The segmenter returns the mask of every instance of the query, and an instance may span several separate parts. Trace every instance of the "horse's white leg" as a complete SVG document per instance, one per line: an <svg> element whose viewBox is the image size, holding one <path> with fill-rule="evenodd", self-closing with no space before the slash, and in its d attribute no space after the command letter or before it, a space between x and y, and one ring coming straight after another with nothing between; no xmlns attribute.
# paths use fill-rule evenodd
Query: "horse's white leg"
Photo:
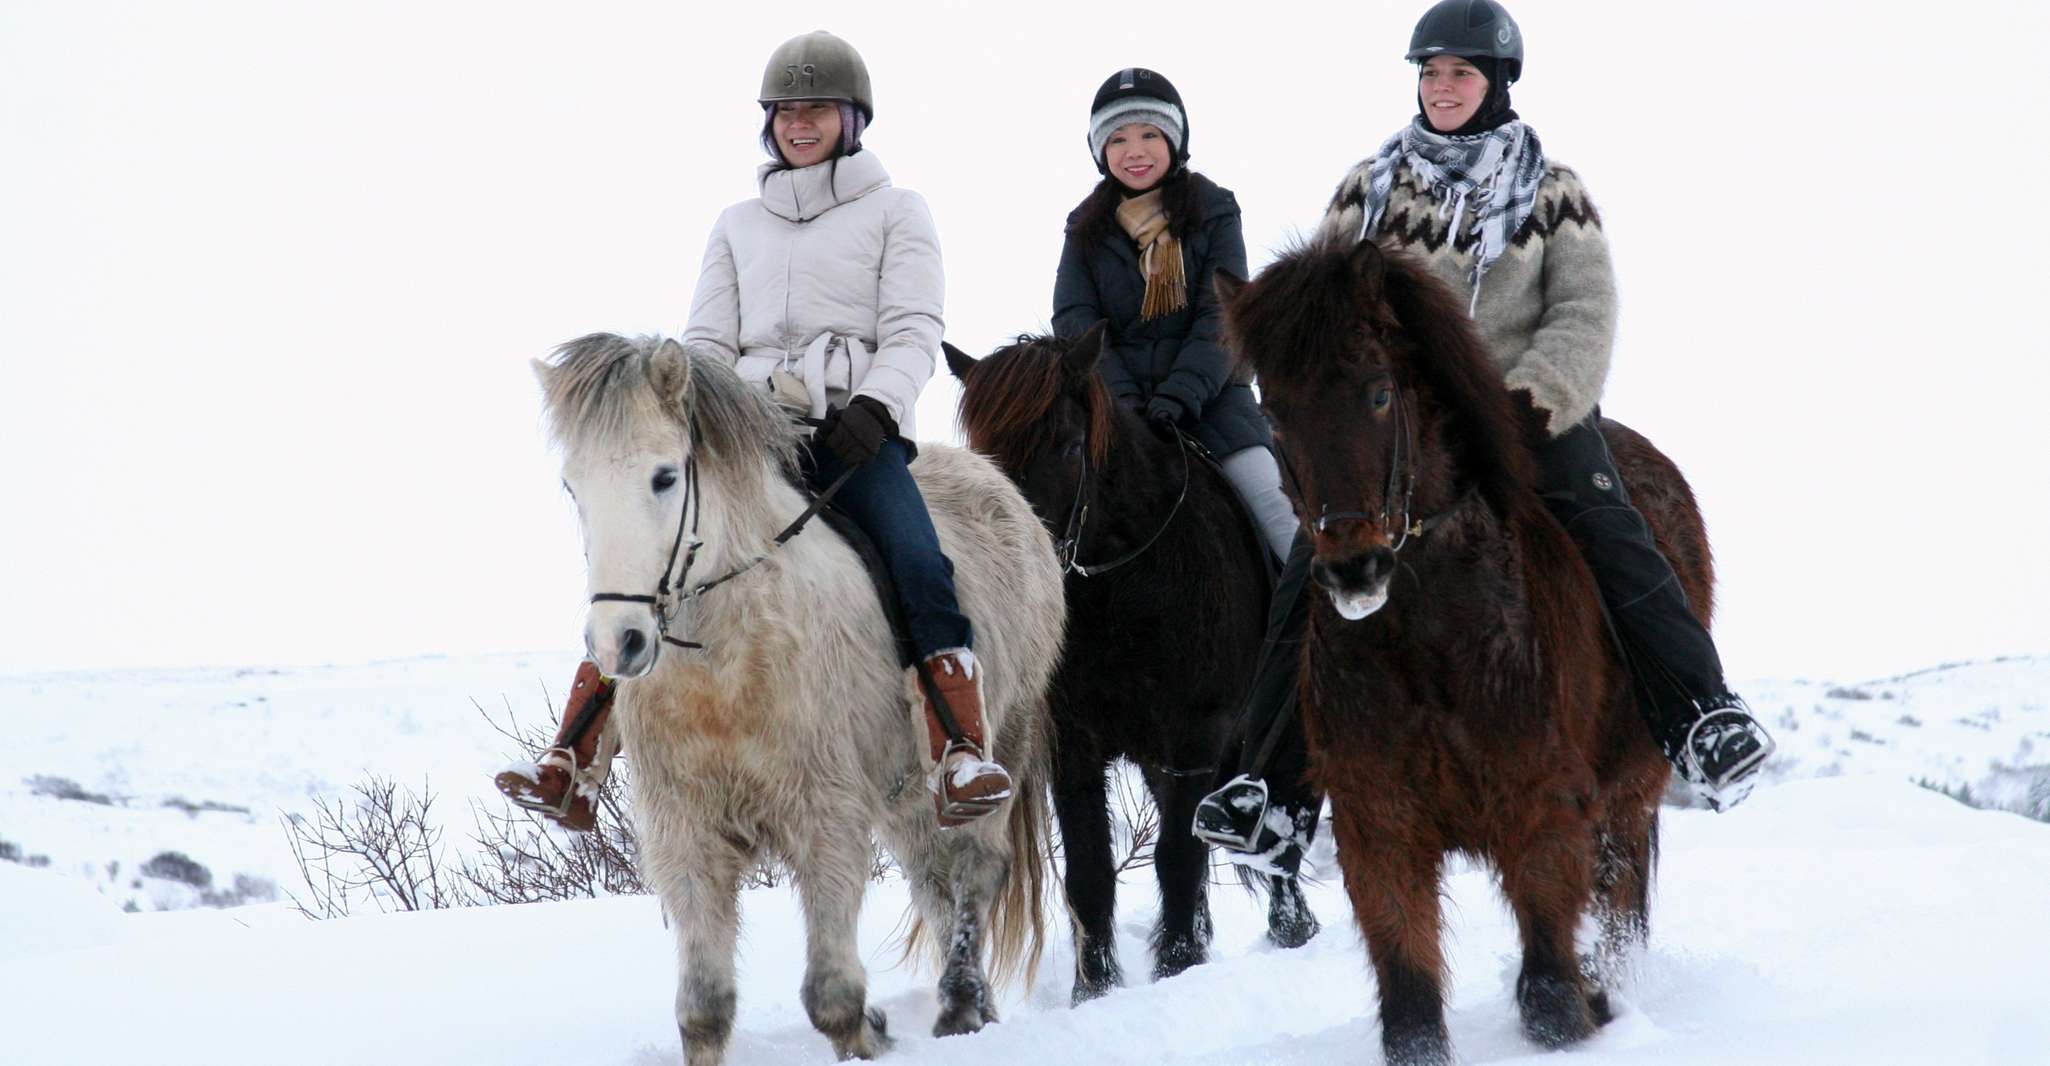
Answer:
<svg viewBox="0 0 2050 1066"><path fill-rule="evenodd" d="M830 1039L839 1058L870 1059L890 1046L886 1018L879 1008L866 1007L866 976L858 954L857 921L871 863L869 826L864 822L820 825L801 854L793 859L793 874L805 913L807 932L807 965L799 996L813 1025Z"/></svg>
<svg viewBox="0 0 2050 1066"><path fill-rule="evenodd" d="M678 938L679 978L674 1010L688 1066L717 1066L724 1061L736 1011L735 958L739 925L739 882L747 857L734 847L714 838L695 841L699 846L657 851L661 858L650 864L651 875Z"/></svg>

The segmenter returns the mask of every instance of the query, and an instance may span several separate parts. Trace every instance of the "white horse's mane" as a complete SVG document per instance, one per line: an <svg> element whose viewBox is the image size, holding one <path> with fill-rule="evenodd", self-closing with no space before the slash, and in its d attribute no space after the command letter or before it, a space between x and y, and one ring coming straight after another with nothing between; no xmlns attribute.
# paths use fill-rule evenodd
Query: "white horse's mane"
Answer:
<svg viewBox="0 0 2050 1066"><path fill-rule="evenodd" d="M558 346L547 363L539 364L544 390L544 406L552 441L570 451L623 446L637 429L665 418L680 425L687 409L700 462L714 478L747 478L767 464L782 470L794 470L800 430L761 390L751 388L715 355L656 336L629 338L609 333L593 333Z"/></svg>

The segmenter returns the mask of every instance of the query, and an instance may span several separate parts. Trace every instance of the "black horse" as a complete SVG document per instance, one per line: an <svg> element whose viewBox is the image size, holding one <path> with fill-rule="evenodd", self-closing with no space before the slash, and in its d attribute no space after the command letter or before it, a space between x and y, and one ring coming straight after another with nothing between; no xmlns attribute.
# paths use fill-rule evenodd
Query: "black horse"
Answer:
<svg viewBox="0 0 2050 1066"><path fill-rule="evenodd" d="M949 368L962 383L961 418L970 446L994 458L1018 485L1054 535L1067 574L1068 632L1049 698L1055 726L1054 800L1065 852L1067 897L1078 924L1076 1002L1102 995L1122 980L1114 939L1116 877L1111 851L1106 775L1119 756L1139 766L1160 814L1161 833L1153 854L1162 910L1153 937L1156 980L1205 961L1211 930L1207 893L1208 848L1189 833L1194 812L1233 733L1262 641L1269 582L1260 539L1221 472L1187 440L1153 432L1141 417L1113 402L1097 370L1104 330L1100 325L1079 338L1025 337L979 361L946 345ZM1263 875L1270 896L1269 937L1286 948L1305 944L1318 928L1292 871ZM1323 800L1295 781L1277 787L1302 790L1290 800L1314 812Z"/></svg>

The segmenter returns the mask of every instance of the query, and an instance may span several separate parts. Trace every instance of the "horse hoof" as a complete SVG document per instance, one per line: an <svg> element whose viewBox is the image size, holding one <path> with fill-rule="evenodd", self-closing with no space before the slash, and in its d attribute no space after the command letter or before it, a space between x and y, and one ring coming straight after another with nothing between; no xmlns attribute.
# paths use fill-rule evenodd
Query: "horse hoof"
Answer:
<svg viewBox="0 0 2050 1066"><path fill-rule="evenodd" d="M1093 942L1080 949L1076 972L1076 979L1071 999L1071 1006L1101 997L1124 983L1121 967L1108 937Z"/></svg>
<svg viewBox="0 0 2050 1066"><path fill-rule="evenodd" d="M1542 1047L1555 1050L1573 1045L1593 1035L1597 1027L1589 995L1574 984L1554 975L1519 981L1519 1002L1526 1037Z"/></svg>
<svg viewBox="0 0 2050 1066"><path fill-rule="evenodd" d="M966 1004L944 1011L935 1022L933 1034L936 1038L968 1034L980 1031L986 1024L994 1020L993 1014L973 1004Z"/></svg>
<svg viewBox="0 0 2050 1066"><path fill-rule="evenodd" d="M1203 940L1195 937L1166 939L1159 946L1152 977L1157 981L1172 977L1207 961L1207 951Z"/></svg>
<svg viewBox="0 0 2050 1066"><path fill-rule="evenodd" d="M1588 994L1587 1001L1594 1023L1597 1027L1604 1026L1615 1019L1606 990L1597 989Z"/></svg>
<svg viewBox="0 0 2050 1066"><path fill-rule="evenodd" d="M1283 882L1272 889L1267 938L1279 948L1290 949L1302 947L1320 932L1321 925L1303 897L1300 889L1292 882Z"/></svg>
<svg viewBox="0 0 2050 1066"><path fill-rule="evenodd" d="M887 1015L878 1007L871 1006L867 1008L864 1014L864 1026L868 1040L868 1053L859 1055L860 1058L869 1059L889 1050L894 1046L896 1040L888 1034Z"/></svg>
<svg viewBox="0 0 2050 1066"><path fill-rule="evenodd" d="M834 1040L837 1058L842 1061L853 1059L869 1060L889 1050L896 1042L888 1035L886 1014L879 1008L871 1006L866 1009L853 1035L844 1040Z"/></svg>
<svg viewBox="0 0 2050 1066"><path fill-rule="evenodd" d="M1321 931L1321 925L1316 917L1307 911L1303 911L1299 916L1293 916L1283 921L1271 922L1267 934L1269 941L1283 949L1295 949L1304 946Z"/></svg>

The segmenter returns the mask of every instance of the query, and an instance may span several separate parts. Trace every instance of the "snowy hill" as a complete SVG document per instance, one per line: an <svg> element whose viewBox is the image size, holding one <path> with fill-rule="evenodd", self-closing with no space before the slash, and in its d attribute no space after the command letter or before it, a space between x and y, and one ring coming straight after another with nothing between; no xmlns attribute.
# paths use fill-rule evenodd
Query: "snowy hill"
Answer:
<svg viewBox="0 0 2050 1066"><path fill-rule="evenodd" d="M347 666L74 673L0 678L0 720L10 725L0 750L0 851L91 881L118 903L146 911L199 904L198 894L173 881L137 877L140 867L162 852L178 852L208 868L217 893L232 894L238 874L259 901L265 880L287 891L298 877L278 817L343 793L370 772L438 793L437 811L458 831L469 824L469 799L496 799L488 778L511 752L480 712L532 722L548 717L548 693L559 697L575 666L574 655L558 653L457 658L431 657ZM1739 685L1781 745L1767 776L1772 782L1861 773L1931 783L2007 809L2050 812L2050 655L1938 667L1884 680L1756 680Z"/></svg>
<svg viewBox="0 0 2050 1066"><path fill-rule="evenodd" d="M440 814L460 824L507 747L477 710L535 720L572 670L571 656L509 655L310 668L61 674L0 679L10 744L0 751L0 850L21 861L0 863L0 1021L10 1063L569 1062L644 1064L675 1061L673 946L652 900L636 898L307 922L281 903L208 910L197 888L140 872L150 858L174 850L208 870L215 904L297 887L279 815L340 794L370 770L441 791ZM2050 1017L2039 996L2050 962L2050 926L2042 910L2050 824L1965 806L1914 781L2019 809L2041 809L2050 772L2050 657L1947 666L1877 681L1752 681L1741 686L1782 744L1770 781L1738 812L1668 811L1652 947L1620 1001L1620 1018L1566 1062L2050 1062ZM1008 993L1003 1024L975 1037L933 1041L931 975L893 967L902 883L875 885L862 921L874 1000L890 1011L899 1061L1283 1063L1379 1061L1372 983L1328 853L1312 898L1327 931L1302 952L1275 952L1262 941L1263 909L1232 888L1213 892L1219 931L1211 963L1160 985L1135 985L1078 1011L1065 1006L1072 948L1057 930L1036 986ZM1466 1062L1535 1061L1512 1008L1517 938L1487 874L1464 868L1448 884L1451 1032ZM796 1002L801 933L792 894L776 887L748 893L735 1063L825 1063L831 1054ZM1155 910L1148 876L1127 877L1120 915L1127 974L1146 973L1144 937Z"/></svg>
<svg viewBox="0 0 2050 1066"><path fill-rule="evenodd" d="M2033 656L1940 666L1882 680L1854 684L1800 681L1759 683L1749 692L1754 709L1774 731L1780 750L1766 772L1773 781L1867 772L1910 779L1969 794L1974 803L2026 812L2050 821L2050 657Z"/></svg>

